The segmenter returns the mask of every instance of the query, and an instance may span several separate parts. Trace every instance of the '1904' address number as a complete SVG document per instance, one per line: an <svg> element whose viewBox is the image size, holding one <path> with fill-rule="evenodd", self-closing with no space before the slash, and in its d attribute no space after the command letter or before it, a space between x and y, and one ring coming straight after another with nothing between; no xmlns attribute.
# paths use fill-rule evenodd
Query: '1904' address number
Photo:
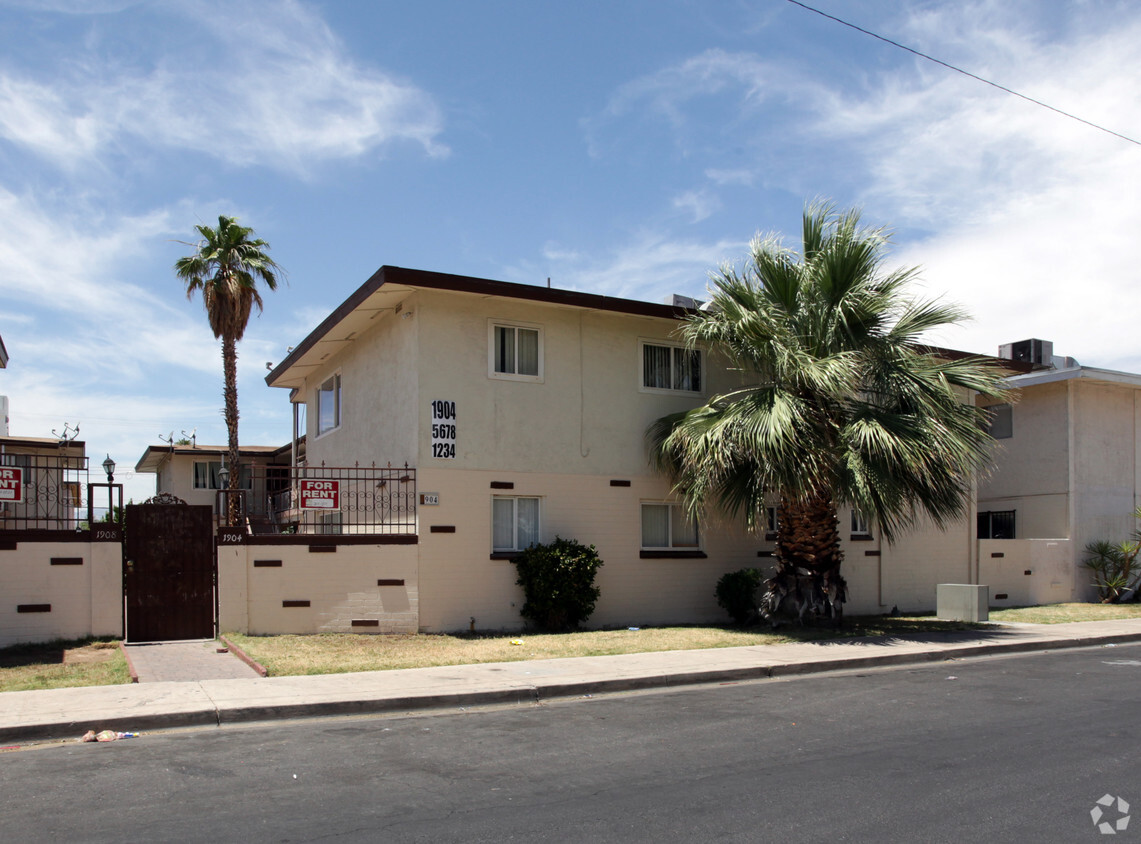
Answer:
<svg viewBox="0 0 1141 844"><path fill-rule="evenodd" d="M433 400L431 404L431 419L432 457L439 459L456 459L457 426L456 422L456 402L448 400Z"/></svg>

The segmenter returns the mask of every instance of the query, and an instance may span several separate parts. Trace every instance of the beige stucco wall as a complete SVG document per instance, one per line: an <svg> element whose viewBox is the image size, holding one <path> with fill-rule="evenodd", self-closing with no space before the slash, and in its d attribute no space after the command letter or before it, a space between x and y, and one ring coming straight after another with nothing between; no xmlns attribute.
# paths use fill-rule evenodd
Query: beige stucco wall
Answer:
<svg viewBox="0 0 1141 844"><path fill-rule="evenodd" d="M80 638L92 635L118 636L122 634L122 546L118 543L60 542L36 542L20 541L15 550L0 552L0 647L17 643ZM18 605L50 605L50 612L18 613ZM82 558L82 565L51 565L52 558Z"/></svg>
<svg viewBox="0 0 1141 844"><path fill-rule="evenodd" d="M355 338L308 375L301 393L306 404L306 458L308 466L354 466L416 465L416 434L418 399L417 369L420 365L418 342L422 315L417 292L405 299L401 313L378 312L373 326ZM318 436L317 389L327 379L338 371L341 375L342 393L341 426ZM446 365L444 358L432 357L425 365Z"/></svg>
<svg viewBox="0 0 1141 844"><path fill-rule="evenodd" d="M979 540L979 583L988 584L991 606L1022 606L1066 602L1074 599L1074 575L1072 559L1072 543L1066 539L1017 539L1013 540Z"/></svg>
<svg viewBox="0 0 1141 844"><path fill-rule="evenodd" d="M417 572L417 549L415 545L335 545L335 552L312 552L309 545L247 545L218 547L220 630L256 634L342 632L389 633L415 633L418 627L419 591ZM283 601L310 601L309 607L284 607ZM377 626L353 626L353 620L376 620ZM378 585L377 580L404 580L402 585ZM257 566L257 561L280 561L280 566ZM331 537L329 542L313 541L319 545L334 544Z"/></svg>
<svg viewBox="0 0 1141 844"><path fill-rule="evenodd" d="M602 593L587 627L632 626L686 622L724 622L726 617L714 598L715 582L726 572L749 566L767 567L756 555L763 545L739 529L713 520L706 522L702 532L706 559L641 559L641 502L666 500L669 488L657 477L614 474L613 479L631 481L630 487L610 487L611 476L427 469L421 473L421 490L440 493L440 504L420 509L420 626L425 631L467 630L474 616L477 629L520 629L524 624L519 612L523 596L512 561L491 559L492 498L496 495L539 496L542 541L549 542L559 536L595 546L604 563L595 581ZM512 490L490 489L491 482L515 484Z"/></svg>
<svg viewBox="0 0 1141 844"><path fill-rule="evenodd" d="M996 441L992 472L979 482L978 511L1016 510L1016 533L1019 538L1068 536L1070 532L1069 498L1070 480L1070 453L1068 381L1036 386L1023 390L1012 408L1012 437Z"/></svg>

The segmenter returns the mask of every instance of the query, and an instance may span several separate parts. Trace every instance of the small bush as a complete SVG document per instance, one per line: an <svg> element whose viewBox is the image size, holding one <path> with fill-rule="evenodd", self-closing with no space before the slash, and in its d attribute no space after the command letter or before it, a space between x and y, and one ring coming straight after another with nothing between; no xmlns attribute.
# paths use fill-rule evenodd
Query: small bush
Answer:
<svg viewBox="0 0 1141 844"><path fill-rule="evenodd" d="M756 591L764 580L761 571L755 568L747 568L724 574L718 581L716 588L716 596L718 605L725 609L736 624L744 625L754 618L757 612Z"/></svg>
<svg viewBox="0 0 1141 844"><path fill-rule="evenodd" d="M518 574L517 584L523 587L525 601L520 615L542 629L556 631L573 629L592 614L601 591L594 585L595 574L602 563L594 546L584 546L576 541L557 538L554 543L534 546L522 552L514 561Z"/></svg>

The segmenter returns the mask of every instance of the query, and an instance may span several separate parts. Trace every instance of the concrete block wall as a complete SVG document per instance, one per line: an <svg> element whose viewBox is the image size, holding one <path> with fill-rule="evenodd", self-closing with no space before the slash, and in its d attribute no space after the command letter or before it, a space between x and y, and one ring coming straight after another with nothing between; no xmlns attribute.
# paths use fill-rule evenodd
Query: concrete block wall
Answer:
<svg viewBox="0 0 1141 844"><path fill-rule="evenodd" d="M419 625L419 591L416 545L365 544L337 544L334 537L315 538L311 544L249 544L219 547L219 629L252 634L343 632L382 633L415 633Z"/></svg>
<svg viewBox="0 0 1141 844"><path fill-rule="evenodd" d="M122 546L119 542L59 541L35 541L13 540L0 553L0 647L21 643L82 638L88 636L122 636Z"/></svg>

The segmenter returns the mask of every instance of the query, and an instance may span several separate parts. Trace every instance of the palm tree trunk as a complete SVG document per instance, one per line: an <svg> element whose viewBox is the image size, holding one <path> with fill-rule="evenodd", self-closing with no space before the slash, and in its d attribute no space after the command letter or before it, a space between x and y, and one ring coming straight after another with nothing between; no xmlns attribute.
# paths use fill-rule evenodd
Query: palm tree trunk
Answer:
<svg viewBox="0 0 1141 844"><path fill-rule="evenodd" d="M229 527L237 526L239 515L239 504L237 491L240 487L238 424L239 417L236 385L237 365L236 341L233 336L225 335L222 339L222 352L224 372L224 416L228 434L228 467L229 471L226 522Z"/></svg>
<svg viewBox="0 0 1141 844"><path fill-rule="evenodd" d="M837 509L830 493L824 490L802 498L783 496L780 503L778 533L774 554L778 571L794 571L799 568L812 573L821 574L838 570L843 558L840 543L839 523Z"/></svg>

